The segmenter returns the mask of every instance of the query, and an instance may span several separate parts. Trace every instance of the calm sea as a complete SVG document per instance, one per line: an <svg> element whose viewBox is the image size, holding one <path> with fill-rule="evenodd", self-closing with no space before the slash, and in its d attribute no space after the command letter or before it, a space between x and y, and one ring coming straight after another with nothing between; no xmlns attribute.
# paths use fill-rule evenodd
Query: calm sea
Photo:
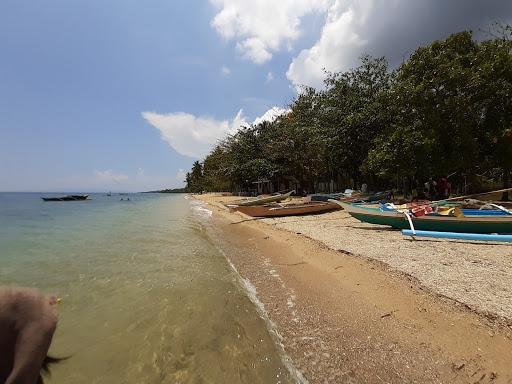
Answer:
<svg viewBox="0 0 512 384"><path fill-rule="evenodd" d="M50 383L288 383L291 376L281 362L280 353L255 307L248 298L225 257L206 235L205 226L210 225L209 212L181 195L164 195L142 194L118 195L91 194L91 200L80 202L43 202L39 193L0 193L0 284L35 287L62 297L59 324L51 350L54 356L72 356L54 368Z"/></svg>

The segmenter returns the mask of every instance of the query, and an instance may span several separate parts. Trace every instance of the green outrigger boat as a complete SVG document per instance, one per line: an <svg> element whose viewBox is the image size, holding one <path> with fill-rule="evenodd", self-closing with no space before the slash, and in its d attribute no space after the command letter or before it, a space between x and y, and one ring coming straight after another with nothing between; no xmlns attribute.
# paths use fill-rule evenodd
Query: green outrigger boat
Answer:
<svg viewBox="0 0 512 384"><path fill-rule="evenodd" d="M463 217L445 216L434 214L428 214L420 217L411 217L414 228L418 230L445 232L474 233L498 233L505 234L512 233L512 215L487 215L483 214L471 215L466 215ZM406 215L401 212L384 210L380 208L367 207L341 202L337 202L346 211L352 216L362 222L384 225L399 229L411 229L411 226Z"/></svg>

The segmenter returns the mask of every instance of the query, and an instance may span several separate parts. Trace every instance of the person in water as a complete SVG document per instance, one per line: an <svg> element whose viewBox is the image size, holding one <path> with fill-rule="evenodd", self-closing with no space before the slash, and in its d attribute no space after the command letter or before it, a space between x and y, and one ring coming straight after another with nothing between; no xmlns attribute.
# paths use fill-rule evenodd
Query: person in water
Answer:
<svg viewBox="0 0 512 384"><path fill-rule="evenodd" d="M43 384L42 372L49 373L49 365L60 360L47 355L58 321L58 312L57 308L58 300L55 296L48 296L34 289L0 287L0 383L11 384Z"/></svg>

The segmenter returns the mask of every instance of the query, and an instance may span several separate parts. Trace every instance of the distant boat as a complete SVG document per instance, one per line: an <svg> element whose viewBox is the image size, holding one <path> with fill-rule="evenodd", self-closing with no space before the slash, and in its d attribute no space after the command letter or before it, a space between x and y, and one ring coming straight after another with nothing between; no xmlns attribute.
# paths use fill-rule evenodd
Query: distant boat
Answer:
<svg viewBox="0 0 512 384"><path fill-rule="evenodd" d="M85 200L90 196L88 195L65 195L67 196L57 197L43 197L41 198L45 201L81 201Z"/></svg>
<svg viewBox="0 0 512 384"><path fill-rule="evenodd" d="M270 203L279 202L286 199L292 195L296 191L291 191L285 194L279 194L266 197L260 197L252 199L248 199L231 202L230 201L229 205L248 206L264 205Z"/></svg>
<svg viewBox="0 0 512 384"><path fill-rule="evenodd" d="M252 217L270 217L293 216L324 213L340 209L342 208L338 205L330 202L308 202L300 204L276 205L250 206L238 206L236 210Z"/></svg>

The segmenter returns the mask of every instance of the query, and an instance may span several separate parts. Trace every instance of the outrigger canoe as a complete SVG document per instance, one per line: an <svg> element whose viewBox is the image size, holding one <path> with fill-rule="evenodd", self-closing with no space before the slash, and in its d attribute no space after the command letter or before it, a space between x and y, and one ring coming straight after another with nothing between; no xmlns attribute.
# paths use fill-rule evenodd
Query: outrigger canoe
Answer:
<svg viewBox="0 0 512 384"><path fill-rule="evenodd" d="M89 195L66 195L68 196L56 197L43 197L41 198L45 201L82 201L87 199Z"/></svg>
<svg viewBox="0 0 512 384"><path fill-rule="evenodd" d="M346 199L353 199L352 196L347 196L347 194L343 193L339 193L323 194L317 193L319 194L314 194L310 195L310 201L327 201L332 199L334 200L338 200L343 201Z"/></svg>
<svg viewBox="0 0 512 384"><path fill-rule="evenodd" d="M339 205L329 202L308 202L301 204L277 205L251 206L240 206L236 208L236 210L252 217L271 217L292 216L314 214L319 214L336 210L341 209Z"/></svg>
<svg viewBox="0 0 512 384"><path fill-rule="evenodd" d="M348 193L346 192L341 193L325 194L316 194L310 195L311 201L324 201L335 200L347 202L356 202L354 201L363 202L368 202L379 201L385 199L390 195L390 191L386 191L369 194L364 194L360 192L356 191L352 191Z"/></svg>
<svg viewBox="0 0 512 384"><path fill-rule="evenodd" d="M485 211L481 211L476 214L470 212L466 213L462 212L465 214L461 217L439 215L434 213L430 213L425 215L416 217L409 215L415 229L429 231L469 233L512 233L512 215L508 214L485 214ZM340 202L336 202L342 207L352 216L360 221L368 223L384 225L399 229L412 229L409 220L404 213L394 210L385 210L375 207L367 207Z"/></svg>
<svg viewBox="0 0 512 384"><path fill-rule="evenodd" d="M296 191L291 191L285 194L279 194L271 196L265 197L260 197L253 199L234 201L236 202L230 202L229 205L248 206L252 206L263 205L271 203L276 203L284 200L291 196Z"/></svg>

